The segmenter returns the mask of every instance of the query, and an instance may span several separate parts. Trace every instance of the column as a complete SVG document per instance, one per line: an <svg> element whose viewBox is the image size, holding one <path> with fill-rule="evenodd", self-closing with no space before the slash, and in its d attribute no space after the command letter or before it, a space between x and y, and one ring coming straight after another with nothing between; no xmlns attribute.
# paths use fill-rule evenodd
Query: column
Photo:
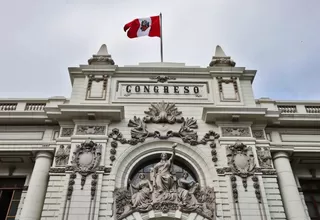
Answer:
<svg viewBox="0 0 320 220"><path fill-rule="evenodd" d="M29 184L27 193L24 202L21 213L20 220L38 220L40 219L44 201L47 188L49 168L50 168L52 161L52 154L48 152L37 152L36 159L31 178Z"/></svg>
<svg viewBox="0 0 320 220"><path fill-rule="evenodd" d="M274 161L274 165L277 172L279 185L283 203L286 214L288 220L308 220L308 217L306 216L302 201L300 196L298 190L293 173L290 163L288 154L285 152L276 152L273 157Z"/></svg>

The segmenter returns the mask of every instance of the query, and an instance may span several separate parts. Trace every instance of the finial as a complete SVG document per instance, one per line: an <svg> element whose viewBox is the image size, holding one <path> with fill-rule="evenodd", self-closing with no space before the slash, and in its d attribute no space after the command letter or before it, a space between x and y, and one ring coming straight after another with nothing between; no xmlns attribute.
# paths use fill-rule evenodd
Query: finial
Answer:
<svg viewBox="0 0 320 220"><path fill-rule="evenodd" d="M212 58L212 60L209 65L210 66L212 67L217 66L229 66L234 67L236 63L232 60L230 56L226 56L226 55L223 50L218 44L216 47L215 54Z"/></svg>
<svg viewBox="0 0 320 220"><path fill-rule="evenodd" d="M113 65L115 64L113 60L108 52L107 47L104 43L100 48L96 55L92 55L94 56L88 60L88 64L91 65Z"/></svg>
<svg viewBox="0 0 320 220"><path fill-rule="evenodd" d="M104 56L110 55L108 53L108 52L106 44L103 44L100 48L97 54L97 55Z"/></svg>
<svg viewBox="0 0 320 220"><path fill-rule="evenodd" d="M215 57L226 57L226 55L222 49L218 44L216 47L215 53Z"/></svg>

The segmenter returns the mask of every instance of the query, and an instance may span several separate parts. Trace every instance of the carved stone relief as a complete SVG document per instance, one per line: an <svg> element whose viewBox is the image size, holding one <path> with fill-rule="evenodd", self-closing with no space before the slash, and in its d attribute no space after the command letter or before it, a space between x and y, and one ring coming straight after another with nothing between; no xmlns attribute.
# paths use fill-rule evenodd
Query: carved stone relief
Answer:
<svg viewBox="0 0 320 220"><path fill-rule="evenodd" d="M74 128L62 128L61 135L59 136L64 137L71 137L74 131Z"/></svg>
<svg viewBox="0 0 320 220"><path fill-rule="evenodd" d="M105 128L107 127L103 126L84 126L80 125L76 127L78 128L77 129L76 134L79 135L104 135L105 133Z"/></svg>
<svg viewBox="0 0 320 220"><path fill-rule="evenodd" d="M70 153L71 145L67 145L66 148L64 145L60 145L59 150L58 148L57 152L55 156L56 160L56 166L66 166L68 163Z"/></svg>
<svg viewBox="0 0 320 220"><path fill-rule="evenodd" d="M155 79L158 81L156 82L164 83L168 81L169 80L173 80L177 79L174 77L162 75L160 75L158 76L150 77L150 79Z"/></svg>
<svg viewBox="0 0 320 220"><path fill-rule="evenodd" d="M116 209L116 216L118 220L124 218L134 212L147 212L151 210L159 210L165 213L169 212L171 210L179 210L186 213L195 212L204 217L210 219L215 219L216 213L216 207L214 189L209 187L200 190L198 182L188 180L188 173L184 173L182 177L178 180L175 174L171 171L173 166L173 161L175 157L175 150L176 144L172 145L173 153L170 159L167 154L163 153L161 155L161 161L153 166L151 174L148 180L142 172L139 176L140 180L137 184L134 184L129 181L130 190L124 189L117 189L115 193Z"/></svg>
<svg viewBox="0 0 320 220"><path fill-rule="evenodd" d="M249 127L223 127L221 128L222 132L222 136L229 137L227 136L231 137L233 136L244 137L251 137L250 131Z"/></svg>
<svg viewBox="0 0 320 220"><path fill-rule="evenodd" d="M181 117L182 112L177 110L177 108L174 103L165 103L164 101L155 104L151 104L151 106L148 111L144 111L147 116L142 119L146 123L151 123L149 122L158 123L166 123L173 124L176 122L181 123L185 120L183 119L185 118Z"/></svg>
<svg viewBox="0 0 320 220"><path fill-rule="evenodd" d="M66 167L66 171L72 171L72 175L71 173L70 178L68 189L68 198L71 198L73 188L74 180L76 177L76 173L79 173L81 176L81 188L82 190L84 186L86 181L86 177L91 174L93 174L92 179L93 179L91 183L92 185L92 189L95 193L95 185L94 181L96 181L97 177L95 172L102 170L101 166L99 166L101 158L101 150L102 146L99 144L97 144L92 141L88 142L85 142L80 145L77 145L75 150L73 153L72 162L72 166L68 166ZM69 192L70 189L70 194Z"/></svg>
<svg viewBox="0 0 320 220"><path fill-rule="evenodd" d="M256 147L257 151L257 153L259 164L262 169L272 169L272 157L270 151L268 147Z"/></svg>
<svg viewBox="0 0 320 220"><path fill-rule="evenodd" d="M227 152L228 164L231 168L232 173L241 177L242 179L244 188L247 190L247 177L253 175L255 171L254 155L253 154L252 148L247 146L242 143L236 143L236 144L228 146L226 150Z"/></svg>
<svg viewBox="0 0 320 220"><path fill-rule="evenodd" d="M175 131L169 130L166 134L162 134L160 131L156 131L150 132L147 130L147 126L139 117L133 116L135 117L128 122L128 127L132 127L131 132L131 139L127 139L123 137L122 133L116 128L112 129L112 132L108 136L114 140L118 141L122 144L126 144L135 145L139 143L143 143L147 138L157 138L162 140L171 138L172 137L176 137L181 138L184 142L194 146L201 144L205 145L209 142L213 142L220 137L216 132L210 131L204 135L204 137L199 141L197 133L193 129L198 129L197 121L193 118L187 118L182 124L179 130Z"/></svg>
<svg viewBox="0 0 320 220"><path fill-rule="evenodd" d="M252 130L253 136L254 138L259 139L263 139L261 140L265 139L264 132L263 130Z"/></svg>

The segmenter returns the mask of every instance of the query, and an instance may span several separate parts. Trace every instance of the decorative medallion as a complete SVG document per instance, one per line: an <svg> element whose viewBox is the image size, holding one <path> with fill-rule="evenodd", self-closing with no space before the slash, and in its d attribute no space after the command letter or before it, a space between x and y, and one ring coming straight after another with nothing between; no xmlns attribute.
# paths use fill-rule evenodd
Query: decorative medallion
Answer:
<svg viewBox="0 0 320 220"><path fill-rule="evenodd" d="M78 172L81 176L81 189L83 189L86 181L86 177L92 173L91 191L91 195L95 194L96 181L97 177L96 171L100 171L101 169L105 169L99 166L101 158L101 150L102 146L91 141L89 142L85 142L80 145L77 145L75 150L73 153L72 162L72 166L67 166L65 171L72 171L69 182L67 196L68 199L71 199L73 189L74 181Z"/></svg>
<svg viewBox="0 0 320 220"><path fill-rule="evenodd" d="M242 143L236 143L236 144L228 146L227 148L227 152L228 164L231 168L232 173L241 177L243 181L243 185L246 191L247 191L247 177L254 174L255 170L254 156L253 155L252 148L247 146Z"/></svg>
<svg viewBox="0 0 320 220"><path fill-rule="evenodd" d="M184 118L180 116L182 112L177 110L177 108L174 103L166 103L164 101L155 104L151 104L151 106L149 109L149 111L145 111L145 114L149 115L145 117L144 116L143 121L146 123L151 123L149 122L156 123L165 123L174 124L175 122L180 123L184 122Z"/></svg>
<svg viewBox="0 0 320 220"><path fill-rule="evenodd" d="M133 184L130 180L128 184L131 190L123 189L117 189L115 193L116 211L116 216L118 220L124 218L134 212L147 212L151 210L159 210L164 213L174 210L174 211L179 210L182 212L188 213L195 212L204 217L210 219L215 219L216 213L216 208L214 188L209 187L200 189L198 183L192 180L188 180L188 173L185 172L181 178L177 179L176 175L170 171L173 166L173 161L175 157L175 150L177 143L172 146L172 155L169 159L167 154L163 153L161 155L161 161L154 165L150 174L150 178L146 178L145 174L141 173L139 176L140 180L137 184Z"/></svg>

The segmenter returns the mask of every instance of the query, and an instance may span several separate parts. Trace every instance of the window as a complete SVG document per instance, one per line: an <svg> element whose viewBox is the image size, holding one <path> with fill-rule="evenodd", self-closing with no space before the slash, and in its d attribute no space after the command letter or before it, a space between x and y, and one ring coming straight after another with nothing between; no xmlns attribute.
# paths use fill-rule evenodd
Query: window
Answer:
<svg viewBox="0 0 320 220"><path fill-rule="evenodd" d="M150 172L154 165L160 161L160 154L156 154L151 156L144 161L143 161L136 166L131 174L129 178L130 178L133 184L137 184L138 183L139 175L140 173L144 173L147 179L150 179ZM177 179L181 178L183 173L183 172L187 172L189 174L188 179L188 180L192 180L197 181L197 177L196 176L188 164L186 164L184 160L183 160L177 156L176 156L174 160L174 166L171 174L175 174ZM167 156L171 157L170 155Z"/></svg>
<svg viewBox="0 0 320 220"><path fill-rule="evenodd" d="M0 220L14 220L17 212L25 180L24 178L0 178Z"/></svg>
<svg viewBox="0 0 320 220"><path fill-rule="evenodd" d="M305 202L307 206L309 214L311 220L320 220L320 180L299 180L304 196Z"/></svg>

